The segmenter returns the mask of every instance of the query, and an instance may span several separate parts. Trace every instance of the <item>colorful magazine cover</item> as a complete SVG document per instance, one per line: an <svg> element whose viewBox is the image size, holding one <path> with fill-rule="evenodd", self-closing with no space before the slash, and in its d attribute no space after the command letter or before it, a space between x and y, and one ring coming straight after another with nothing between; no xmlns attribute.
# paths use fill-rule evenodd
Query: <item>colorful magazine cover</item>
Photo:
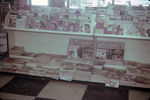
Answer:
<svg viewBox="0 0 150 100"><path fill-rule="evenodd" d="M18 5L12 5L11 7L10 14L15 15L19 14L18 13L19 7Z"/></svg>
<svg viewBox="0 0 150 100"><path fill-rule="evenodd" d="M57 30L60 31L68 31L69 29L68 30L69 20L69 15L62 13L60 15L59 13L58 25Z"/></svg>
<svg viewBox="0 0 150 100"><path fill-rule="evenodd" d="M79 28L79 32L90 33L91 33L91 26L92 28L91 24L91 20L87 20L89 19L85 20L80 20Z"/></svg>
<svg viewBox="0 0 150 100"><path fill-rule="evenodd" d="M128 22L130 21L126 22L124 31L124 35L127 36L132 36L132 28L133 22Z"/></svg>
<svg viewBox="0 0 150 100"><path fill-rule="evenodd" d="M106 62L114 65L115 64L119 65L121 64L122 66L124 58L124 53L125 43L121 42L117 42L105 41L97 41L97 45L95 57L96 60L104 61Z"/></svg>
<svg viewBox="0 0 150 100"><path fill-rule="evenodd" d="M82 46L69 46L68 55L69 58L82 58Z"/></svg>
<svg viewBox="0 0 150 100"><path fill-rule="evenodd" d="M129 10L120 10L121 20L124 21L133 21L133 11Z"/></svg>
<svg viewBox="0 0 150 100"><path fill-rule="evenodd" d="M57 30L58 23L58 19L59 15L55 13L54 13L49 16L49 20L47 20L46 25L46 30Z"/></svg>
<svg viewBox="0 0 150 100"><path fill-rule="evenodd" d="M79 39L70 39L68 50L68 57L73 58L77 58L92 59L94 56L94 48L93 45L94 47L93 40L89 40ZM73 56L76 56L74 57L69 56L72 55L73 53Z"/></svg>
<svg viewBox="0 0 150 100"><path fill-rule="evenodd" d="M123 60L124 54L124 50L119 49L121 50L117 49L112 49L112 60L117 61L123 61L124 59Z"/></svg>
<svg viewBox="0 0 150 100"><path fill-rule="evenodd" d="M68 26L68 31L71 32L76 32L77 27L76 20L70 20Z"/></svg>
<svg viewBox="0 0 150 100"><path fill-rule="evenodd" d="M148 11L146 15L146 22L150 22L150 11Z"/></svg>
<svg viewBox="0 0 150 100"><path fill-rule="evenodd" d="M94 53L94 49L93 46L84 46L83 49L82 53L83 51L82 55L83 53L82 57L85 59L93 59L94 58L94 54L92 53Z"/></svg>
<svg viewBox="0 0 150 100"><path fill-rule="evenodd" d="M106 60L106 55L107 49L97 49L96 57L95 58L99 60Z"/></svg>
<svg viewBox="0 0 150 100"><path fill-rule="evenodd" d="M119 21L109 21L108 23L107 34L118 35L119 35L120 25L121 22Z"/></svg>
<svg viewBox="0 0 150 100"><path fill-rule="evenodd" d="M9 15L7 18L7 23L8 25L6 26L11 27L16 27L16 23L17 15Z"/></svg>
<svg viewBox="0 0 150 100"><path fill-rule="evenodd" d="M35 27L35 23L36 19L34 17L28 16L27 16L25 28L28 29L34 29Z"/></svg>
<svg viewBox="0 0 150 100"><path fill-rule="evenodd" d="M125 31L125 29L126 21L121 21L120 25L119 34L120 35L124 35Z"/></svg>
<svg viewBox="0 0 150 100"><path fill-rule="evenodd" d="M145 22L133 22L132 32L132 36L146 37L145 30Z"/></svg>
<svg viewBox="0 0 150 100"><path fill-rule="evenodd" d="M150 22L147 22L146 25L145 29L146 28L145 30L146 32L146 37L149 37L150 35Z"/></svg>
<svg viewBox="0 0 150 100"><path fill-rule="evenodd" d="M121 20L120 10L113 10L113 14L110 14L109 16L109 20L116 21L114 20L118 21L122 21Z"/></svg>

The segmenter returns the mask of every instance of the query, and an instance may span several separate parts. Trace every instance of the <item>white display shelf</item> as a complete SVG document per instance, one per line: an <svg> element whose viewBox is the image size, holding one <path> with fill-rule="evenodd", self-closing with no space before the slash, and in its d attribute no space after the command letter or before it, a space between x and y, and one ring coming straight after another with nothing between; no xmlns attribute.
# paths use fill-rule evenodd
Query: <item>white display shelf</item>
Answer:
<svg viewBox="0 0 150 100"><path fill-rule="evenodd" d="M86 33L76 32L72 32L58 31L45 30L41 30L29 29L23 29L8 27L4 27L5 30L20 31L29 32L36 32L41 33L52 34L56 34L69 35L75 35L88 36L93 36L93 34L91 33Z"/></svg>
<svg viewBox="0 0 150 100"><path fill-rule="evenodd" d="M144 40L149 40L150 42L150 37L144 37L130 36L118 35L114 35L100 34L96 34L94 33L95 38L96 37L100 37L113 38L118 38L122 39L120 38L125 39L131 39Z"/></svg>

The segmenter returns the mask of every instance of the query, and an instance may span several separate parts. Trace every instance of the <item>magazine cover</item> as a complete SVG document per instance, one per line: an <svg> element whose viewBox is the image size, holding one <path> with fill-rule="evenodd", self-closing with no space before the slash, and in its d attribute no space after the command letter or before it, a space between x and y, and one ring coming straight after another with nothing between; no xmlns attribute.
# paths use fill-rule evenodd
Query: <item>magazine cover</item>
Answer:
<svg viewBox="0 0 150 100"><path fill-rule="evenodd" d="M118 42L104 41L97 41L96 55L95 58L97 60L105 61L106 62L115 65L113 64L118 65L123 64L124 57L124 53L125 43L123 42Z"/></svg>
<svg viewBox="0 0 150 100"><path fill-rule="evenodd" d="M136 82L144 84L146 84L150 85L150 79L148 78L143 77L139 76L136 77Z"/></svg>
<svg viewBox="0 0 150 100"><path fill-rule="evenodd" d="M68 53L68 57L71 58L82 58L82 46L74 46L70 45L69 48Z"/></svg>
<svg viewBox="0 0 150 100"><path fill-rule="evenodd" d="M17 15L9 15L7 18L7 26L10 27L16 27L16 23Z"/></svg>
<svg viewBox="0 0 150 100"><path fill-rule="evenodd" d="M146 33L146 37L149 37L150 35L150 22L147 22L146 25L145 29Z"/></svg>
<svg viewBox="0 0 150 100"><path fill-rule="evenodd" d="M96 57L95 58L99 60L106 60L106 57L107 49L97 49Z"/></svg>
<svg viewBox="0 0 150 100"><path fill-rule="evenodd" d="M120 10L113 10L113 14L110 14L109 16L109 20L116 21L114 20L118 21L122 21L121 20Z"/></svg>
<svg viewBox="0 0 150 100"><path fill-rule="evenodd" d="M96 23L96 33L99 34L107 34L108 22L109 21L99 21L97 22Z"/></svg>
<svg viewBox="0 0 150 100"><path fill-rule="evenodd" d="M133 22L132 32L132 36L135 36L146 37L145 30L145 22Z"/></svg>
<svg viewBox="0 0 150 100"><path fill-rule="evenodd" d="M133 21L133 11L129 10L120 10L121 20L124 21Z"/></svg>
<svg viewBox="0 0 150 100"><path fill-rule="evenodd" d="M49 16L49 20L47 20L46 25L46 30L57 30L58 23L58 19L59 15L57 14L51 14L51 16Z"/></svg>
<svg viewBox="0 0 150 100"><path fill-rule="evenodd" d="M124 59L123 60L124 54L124 50L118 49L112 49L112 60L117 61L123 61Z"/></svg>
<svg viewBox="0 0 150 100"><path fill-rule="evenodd" d="M135 80L136 76L132 75L128 75L128 74L123 73L122 72L121 77L120 79L123 84L124 82L127 83L127 82L130 83L134 83L135 85Z"/></svg>
<svg viewBox="0 0 150 100"><path fill-rule="evenodd" d="M68 30L69 20L69 15L62 13L63 14L59 14L58 25L57 30L60 31L68 31L69 29Z"/></svg>
<svg viewBox="0 0 150 100"><path fill-rule="evenodd" d="M120 25L119 34L120 35L124 35L125 31L125 29L126 21L121 21Z"/></svg>
<svg viewBox="0 0 150 100"><path fill-rule="evenodd" d="M70 20L68 26L68 31L71 32L76 32L77 29L77 25L76 20Z"/></svg>
<svg viewBox="0 0 150 100"><path fill-rule="evenodd" d="M107 34L118 35L119 35L120 25L121 22L119 21L109 21L108 23Z"/></svg>
<svg viewBox="0 0 150 100"><path fill-rule="evenodd" d="M18 5L12 5L11 7L10 14L15 15L19 14L18 13L19 7Z"/></svg>
<svg viewBox="0 0 150 100"><path fill-rule="evenodd" d="M16 28L25 28L25 21L21 19L17 19L16 24Z"/></svg>
<svg viewBox="0 0 150 100"><path fill-rule="evenodd" d="M85 19L87 20L80 20L79 27L79 31L78 32L91 33L91 26L92 28L91 24L91 20Z"/></svg>
<svg viewBox="0 0 150 100"><path fill-rule="evenodd" d="M94 46L93 48L94 45L93 40L89 40L79 39L70 39L68 50L68 56L69 58L71 54L72 56L72 54L76 56L77 54L77 57L75 58L77 58L92 59L94 56Z"/></svg>
<svg viewBox="0 0 150 100"><path fill-rule="evenodd" d="M34 29L35 27L35 20L37 20L33 17L29 16L27 16L25 28L28 29Z"/></svg>
<svg viewBox="0 0 150 100"><path fill-rule="evenodd" d="M44 23L43 26L41 22L40 24L40 20L36 20L35 23L35 29L40 29L40 25L42 30L42 27L44 30L46 25Z"/></svg>
<svg viewBox="0 0 150 100"><path fill-rule="evenodd" d="M141 68L141 74L144 78L145 77L149 78L150 76L150 69L145 68Z"/></svg>
<svg viewBox="0 0 150 100"><path fill-rule="evenodd" d="M124 35L127 36L132 36L132 30L133 22L128 22L130 21L126 22L124 31Z"/></svg>
<svg viewBox="0 0 150 100"><path fill-rule="evenodd" d="M127 74L131 75L140 76L141 74L141 70L136 68L127 68L126 73Z"/></svg>
<svg viewBox="0 0 150 100"><path fill-rule="evenodd" d="M83 53L82 57L85 59L93 59L94 58L94 54L92 53L94 53L94 49L93 46L83 46L83 48L82 55Z"/></svg>
<svg viewBox="0 0 150 100"><path fill-rule="evenodd" d="M146 15L146 22L150 22L150 11L148 11Z"/></svg>
<svg viewBox="0 0 150 100"><path fill-rule="evenodd" d="M19 5L19 10L31 10L31 5L21 5L23 4Z"/></svg>

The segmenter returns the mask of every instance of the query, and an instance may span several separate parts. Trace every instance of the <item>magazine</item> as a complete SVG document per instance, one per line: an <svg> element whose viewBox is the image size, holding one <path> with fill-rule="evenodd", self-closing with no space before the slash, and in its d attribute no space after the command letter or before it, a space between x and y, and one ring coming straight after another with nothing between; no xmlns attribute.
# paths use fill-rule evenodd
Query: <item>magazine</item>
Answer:
<svg viewBox="0 0 150 100"><path fill-rule="evenodd" d="M127 36L132 36L132 28L133 22L128 22L130 21L126 22L124 31L124 35Z"/></svg>
<svg viewBox="0 0 150 100"><path fill-rule="evenodd" d="M146 37L149 37L150 35L150 22L147 22L146 25L145 29L146 33Z"/></svg>
<svg viewBox="0 0 150 100"><path fill-rule="evenodd" d="M132 36L135 36L146 37L145 30L145 22L133 22L132 32Z"/></svg>
<svg viewBox="0 0 150 100"><path fill-rule="evenodd" d="M98 60L104 61L111 64L115 64L119 65L121 64L122 66L124 58L124 53L125 43L123 42L118 42L104 41L97 41L97 43L96 54L95 59Z"/></svg>
<svg viewBox="0 0 150 100"><path fill-rule="evenodd" d="M71 58L80 58L89 59L93 59L94 55L94 45L93 40L89 40L79 39L70 39L68 50L68 57Z"/></svg>
<svg viewBox="0 0 150 100"><path fill-rule="evenodd" d="M25 28L28 29L34 29L35 27L35 23L36 19L34 17L28 16L27 16Z"/></svg>
<svg viewBox="0 0 150 100"><path fill-rule="evenodd" d="M10 14L15 15L19 14L18 13L19 7L18 5L12 5L11 7Z"/></svg>
<svg viewBox="0 0 150 100"><path fill-rule="evenodd" d="M108 23L107 34L118 35L119 35L120 25L121 22L119 21L109 21Z"/></svg>
<svg viewBox="0 0 150 100"><path fill-rule="evenodd" d="M68 31L71 32L76 32L77 29L77 25L76 20L70 20L68 26Z"/></svg>
<svg viewBox="0 0 150 100"><path fill-rule="evenodd" d="M49 20L47 20L46 25L46 30L57 30L58 20L59 15L54 13L51 13L50 17L49 15Z"/></svg>
<svg viewBox="0 0 150 100"><path fill-rule="evenodd" d="M133 11L129 10L120 10L121 20L124 21L133 21Z"/></svg>
<svg viewBox="0 0 150 100"><path fill-rule="evenodd" d="M16 27L16 23L17 15L9 15L7 18L7 27Z"/></svg>
<svg viewBox="0 0 150 100"><path fill-rule="evenodd" d="M148 11L146 15L146 22L150 22L150 11Z"/></svg>

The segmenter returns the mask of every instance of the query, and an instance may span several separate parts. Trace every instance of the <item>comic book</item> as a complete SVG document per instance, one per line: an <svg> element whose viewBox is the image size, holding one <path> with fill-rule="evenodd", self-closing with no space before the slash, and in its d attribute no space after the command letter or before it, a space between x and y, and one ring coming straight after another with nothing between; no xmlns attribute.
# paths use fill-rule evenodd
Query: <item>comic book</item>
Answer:
<svg viewBox="0 0 150 100"><path fill-rule="evenodd" d="M17 15L9 15L7 18L7 27L16 27L16 23Z"/></svg>
<svg viewBox="0 0 150 100"><path fill-rule="evenodd" d="M145 22L133 22L132 31L132 36L146 37L145 30Z"/></svg>
<svg viewBox="0 0 150 100"><path fill-rule="evenodd" d="M45 74L44 76L47 77L54 78L52 79L57 79L58 81L59 77L59 71L60 69L59 68L53 69L55 68L50 68Z"/></svg>
<svg viewBox="0 0 150 100"><path fill-rule="evenodd" d="M145 11L133 11L133 22L145 22L146 20L146 16L147 12Z"/></svg>

